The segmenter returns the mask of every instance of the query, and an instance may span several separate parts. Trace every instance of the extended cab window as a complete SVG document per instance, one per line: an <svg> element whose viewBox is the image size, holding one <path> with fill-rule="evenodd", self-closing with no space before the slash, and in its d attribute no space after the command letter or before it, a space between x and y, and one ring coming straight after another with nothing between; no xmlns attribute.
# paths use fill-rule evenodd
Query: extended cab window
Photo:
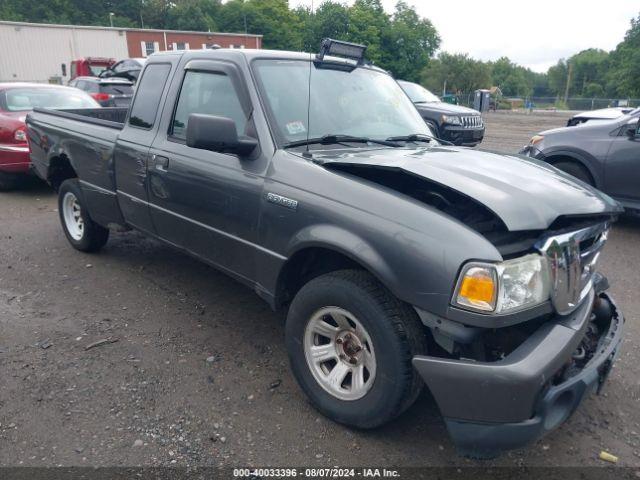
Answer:
<svg viewBox="0 0 640 480"><path fill-rule="evenodd" d="M182 140L186 139L186 130L189 114L198 113L231 118L236 124L238 134L243 134L247 120L239 99L231 80L227 75L220 73L188 71L185 76L172 123L172 136Z"/></svg>
<svg viewBox="0 0 640 480"><path fill-rule="evenodd" d="M162 92L170 71L170 65L166 64L152 64L147 67L138 86L134 102L131 108L131 112L129 121L130 125L148 129L153 127Z"/></svg>

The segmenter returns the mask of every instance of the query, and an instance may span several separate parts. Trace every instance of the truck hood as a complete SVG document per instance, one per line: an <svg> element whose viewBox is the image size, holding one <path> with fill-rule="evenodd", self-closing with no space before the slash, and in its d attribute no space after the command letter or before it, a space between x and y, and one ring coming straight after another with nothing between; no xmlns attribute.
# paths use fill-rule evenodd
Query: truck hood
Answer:
<svg viewBox="0 0 640 480"><path fill-rule="evenodd" d="M547 229L559 216L606 214L616 214L622 211L620 205L608 196L543 162L523 156L506 155L456 147L435 146L422 148L405 148L314 151L314 160L326 168L350 172L349 166L355 171L364 167L399 170L408 175L418 177L453 190L480 203L500 218L508 229L512 231Z"/></svg>

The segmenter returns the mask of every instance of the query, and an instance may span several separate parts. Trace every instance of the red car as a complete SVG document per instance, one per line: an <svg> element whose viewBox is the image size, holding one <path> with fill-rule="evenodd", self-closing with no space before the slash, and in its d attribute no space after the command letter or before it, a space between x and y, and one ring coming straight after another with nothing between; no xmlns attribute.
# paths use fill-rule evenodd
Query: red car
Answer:
<svg viewBox="0 0 640 480"><path fill-rule="evenodd" d="M54 85L26 83L0 83L0 191L16 188L30 171L30 162L25 121L26 114L35 107L62 109L83 108L100 108L99 104L85 92L74 88Z"/></svg>

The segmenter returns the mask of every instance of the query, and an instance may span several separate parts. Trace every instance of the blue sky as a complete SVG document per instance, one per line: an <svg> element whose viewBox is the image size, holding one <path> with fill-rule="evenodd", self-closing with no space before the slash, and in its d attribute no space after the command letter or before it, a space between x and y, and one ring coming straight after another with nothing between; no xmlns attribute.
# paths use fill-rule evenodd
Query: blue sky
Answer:
<svg viewBox="0 0 640 480"><path fill-rule="evenodd" d="M640 14L640 2L633 0L549 0L522 1L488 0L479 1L465 0L443 1L439 0L406 0L421 16L431 19L442 38L441 50L456 53L468 53L472 56L484 60L493 60L505 55L520 64L537 71L545 71L561 58L565 58L581 50L592 47L611 50L621 41L630 24L630 20ZM290 0L290 6L311 5L311 0ZM392 12L396 0L381 0L386 10ZM315 7L323 2L314 0Z"/></svg>

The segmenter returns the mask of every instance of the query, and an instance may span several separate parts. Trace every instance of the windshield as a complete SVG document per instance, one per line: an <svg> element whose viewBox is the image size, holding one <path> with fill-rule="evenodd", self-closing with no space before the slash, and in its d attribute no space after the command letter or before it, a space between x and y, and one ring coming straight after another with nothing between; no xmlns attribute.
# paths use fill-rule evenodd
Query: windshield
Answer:
<svg viewBox="0 0 640 480"><path fill-rule="evenodd" d="M89 108L101 107L88 94L79 90L68 88L36 87L34 88L20 88L10 89L6 91L3 100L3 109L10 111L26 111L31 110L36 107L58 109Z"/></svg>
<svg viewBox="0 0 640 480"><path fill-rule="evenodd" d="M382 140L389 137L416 134L431 135L430 131L411 102L390 75L367 68L359 68L349 71L321 68L306 61L259 60L254 63L254 68L262 95L266 102L273 128L280 142L284 144L311 138L318 138L329 134L354 136ZM311 75L309 122L307 116L308 110L310 69Z"/></svg>
<svg viewBox="0 0 640 480"><path fill-rule="evenodd" d="M400 81L398 82L407 95L408 95L412 102L417 103L425 103L440 102L440 99L435 95L420 85L410 82Z"/></svg>

